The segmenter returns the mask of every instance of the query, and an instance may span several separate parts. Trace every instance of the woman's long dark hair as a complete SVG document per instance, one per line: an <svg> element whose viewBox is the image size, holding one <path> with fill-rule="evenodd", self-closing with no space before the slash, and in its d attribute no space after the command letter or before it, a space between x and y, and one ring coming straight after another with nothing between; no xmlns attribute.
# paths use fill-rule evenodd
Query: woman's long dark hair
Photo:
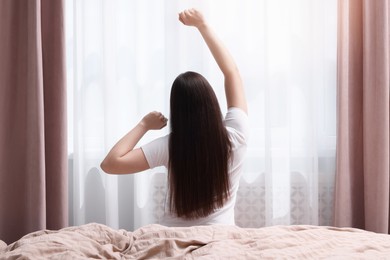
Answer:
<svg viewBox="0 0 390 260"><path fill-rule="evenodd" d="M228 166L231 149L231 144L225 127L223 123L222 115L216 95L207 80L200 74L193 72L185 72L176 78L172 86L170 100L170 120L171 132L169 142L169 193L170 211L183 218L190 219L208 216L216 209L222 207L229 194L229 185Z"/></svg>

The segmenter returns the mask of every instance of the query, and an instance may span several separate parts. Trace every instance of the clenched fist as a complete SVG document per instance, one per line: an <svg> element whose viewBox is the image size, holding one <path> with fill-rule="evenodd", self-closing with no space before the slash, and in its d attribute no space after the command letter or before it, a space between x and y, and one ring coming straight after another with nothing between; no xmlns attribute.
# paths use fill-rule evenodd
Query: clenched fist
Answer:
<svg viewBox="0 0 390 260"><path fill-rule="evenodd" d="M148 130L156 130L161 129L167 125L167 123L168 119L161 113L156 111L153 111L144 116L140 123L143 126Z"/></svg>
<svg viewBox="0 0 390 260"><path fill-rule="evenodd" d="M205 24L206 22L201 12L193 8L191 9L187 9L179 13L179 20L185 25L190 26L194 26L198 28Z"/></svg>

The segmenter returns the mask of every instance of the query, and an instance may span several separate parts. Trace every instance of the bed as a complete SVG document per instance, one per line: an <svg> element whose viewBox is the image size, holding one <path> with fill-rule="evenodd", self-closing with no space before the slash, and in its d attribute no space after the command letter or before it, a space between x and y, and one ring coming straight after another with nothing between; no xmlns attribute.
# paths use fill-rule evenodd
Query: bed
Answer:
<svg viewBox="0 0 390 260"><path fill-rule="evenodd" d="M12 259L16 258L33 259L53 258L60 259L211 259L307 259L390 259L390 236L351 228L337 228L333 227L304 225L276 226L260 228L242 228L234 226L225 226L221 225L209 226L179 227L167 227L155 224L145 226L132 232L121 229L117 230L102 224L93 223L74 227L70 227L55 231L48 230L38 231L27 235L8 246L0 240L0 259Z"/></svg>

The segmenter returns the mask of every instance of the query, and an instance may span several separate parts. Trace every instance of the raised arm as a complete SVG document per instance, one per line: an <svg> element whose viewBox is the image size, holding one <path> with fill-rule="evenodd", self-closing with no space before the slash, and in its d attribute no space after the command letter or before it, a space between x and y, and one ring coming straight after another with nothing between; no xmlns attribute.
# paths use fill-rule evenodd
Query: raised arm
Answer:
<svg viewBox="0 0 390 260"><path fill-rule="evenodd" d="M242 80L239 71L233 58L227 49L220 40L209 25L208 25L201 12L195 9L189 9L179 13L179 19L183 24L196 27L198 29L222 72L224 76L225 92L228 107L239 107L247 113L247 105Z"/></svg>

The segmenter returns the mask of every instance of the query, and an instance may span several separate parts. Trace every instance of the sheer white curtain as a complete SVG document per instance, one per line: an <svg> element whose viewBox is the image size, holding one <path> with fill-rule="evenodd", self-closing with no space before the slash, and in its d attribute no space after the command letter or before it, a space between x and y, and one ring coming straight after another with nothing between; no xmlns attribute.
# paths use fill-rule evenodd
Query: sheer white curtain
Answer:
<svg viewBox="0 0 390 260"><path fill-rule="evenodd" d="M169 97L171 84L179 73L190 70L202 73L215 88L222 108L226 113L222 75L196 29L183 26L178 22L177 12L193 6L201 9L236 59L244 81L249 104L251 131L245 170L240 186L236 208L236 223L245 227L258 227L277 224L312 224L331 225L335 155L336 89L336 0L215 0L211 1L95 0L67 1L67 47L68 55L69 111L70 213L72 226L93 221L130 230L149 223L158 223L161 216L166 187L166 169L160 168L129 176L110 176L103 173L99 166L101 161L112 145L138 122L143 115L153 110L158 110L169 116ZM148 133L140 143L145 143L169 132L167 128L163 130Z"/></svg>

